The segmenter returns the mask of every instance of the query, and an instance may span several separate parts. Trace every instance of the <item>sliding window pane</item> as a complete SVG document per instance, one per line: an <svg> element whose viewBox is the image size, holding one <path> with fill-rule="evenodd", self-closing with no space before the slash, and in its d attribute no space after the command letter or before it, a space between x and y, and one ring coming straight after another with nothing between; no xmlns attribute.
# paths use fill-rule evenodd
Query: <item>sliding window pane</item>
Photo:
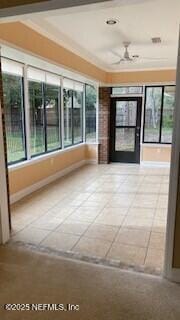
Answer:
<svg viewBox="0 0 180 320"><path fill-rule="evenodd" d="M23 90L23 77L19 76L3 73L3 90L4 96L5 118L5 124L7 144L7 153L8 163L11 163L23 160L26 158L25 143L24 116Z"/></svg>
<svg viewBox="0 0 180 320"><path fill-rule="evenodd" d="M60 116L59 112L60 98L60 88L57 86L46 84L45 89L45 99L46 119L46 133L47 147L47 151L49 151L57 149L61 147L60 136Z"/></svg>
<svg viewBox="0 0 180 320"><path fill-rule="evenodd" d="M66 147L72 145L72 105L73 91L68 89L64 89L63 91L64 97L64 146Z"/></svg>
<svg viewBox="0 0 180 320"><path fill-rule="evenodd" d="M160 136L160 120L161 114L162 94L162 87L147 87L146 90L145 114L144 135L144 142L159 142Z"/></svg>
<svg viewBox="0 0 180 320"><path fill-rule="evenodd" d="M90 85L86 85L85 90L85 101L86 119L86 141L91 142L95 142L96 140L96 111L97 97L97 93L96 89L92 86Z"/></svg>
<svg viewBox="0 0 180 320"><path fill-rule="evenodd" d="M30 113L30 125L31 141L30 146L31 150L31 154L32 156L46 152L45 151L45 131L44 112L43 85L41 82L29 81L29 91Z"/></svg>
<svg viewBox="0 0 180 320"><path fill-rule="evenodd" d="M164 89L164 93L163 110L162 125L161 142L166 143L171 143L172 141L173 120L174 107L175 101L175 86L166 86Z"/></svg>
<svg viewBox="0 0 180 320"><path fill-rule="evenodd" d="M142 94L143 90L143 87L141 86L128 86L124 87L116 87L112 88L112 94L117 95L133 94Z"/></svg>
<svg viewBox="0 0 180 320"><path fill-rule="evenodd" d="M83 92L75 91L74 90L73 101L73 132L74 144L79 143L83 141Z"/></svg>

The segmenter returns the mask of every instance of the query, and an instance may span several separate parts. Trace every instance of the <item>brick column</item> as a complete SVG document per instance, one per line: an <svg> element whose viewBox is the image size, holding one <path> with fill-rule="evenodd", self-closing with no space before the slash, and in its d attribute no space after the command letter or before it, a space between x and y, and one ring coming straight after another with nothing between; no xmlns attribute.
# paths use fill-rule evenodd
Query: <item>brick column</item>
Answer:
<svg viewBox="0 0 180 320"><path fill-rule="evenodd" d="M99 163L101 164L105 163L105 164L109 163L109 149L110 129L110 102L111 88L105 87L100 87L99 90L99 144L100 142L99 149Z"/></svg>

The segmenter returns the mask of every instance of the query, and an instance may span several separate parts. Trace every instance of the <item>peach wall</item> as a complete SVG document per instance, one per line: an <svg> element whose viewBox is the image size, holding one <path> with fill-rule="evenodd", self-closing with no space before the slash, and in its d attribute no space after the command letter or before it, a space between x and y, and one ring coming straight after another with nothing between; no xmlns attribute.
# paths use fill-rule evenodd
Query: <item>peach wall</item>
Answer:
<svg viewBox="0 0 180 320"><path fill-rule="evenodd" d="M90 145L90 146L82 144L75 148L63 151L44 159L42 157L41 161L35 162L33 164L33 161L28 163L24 166L17 168L18 169L9 170L9 174L10 194L12 195L45 179L75 164L84 160L92 160L96 161L97 154L96 149L97 149L96 145Z"/></svg>
<svg viewBox="0 0 180 320"><path fill-rule="evenodd" d="M52 62L63 66L88 76L104 84L108 84L135 83L166 82L175 81L176 70L165 70L147 71L125 72L107 72L96 66L70 51L64 48L58 44L30 28L22 23L18 22L13 22L11 23L4 23L0 24L0 39L10 44L26 51L29 53L39 56Z"/></svg>
<svg viewBox="0 0 180 320"><path fill-rule="evenodd" d="M106 81L109 83L115 84L126 83L130 84L133 83L139 83L168 82L175 81L176 77L176 70L157 70L155 71L142 71L128 72L108 73Z"/></svg>
<svg viewBox="0 0 180 320"><path fill-rule="evenodd" d="M142 161L146 161L163 162L170 162L171 154L171 146L159 146L150 145L148 146L142 145L141 149L142 151Z"/></svg>
<svg viewBox="0 0 180 320"><path fill-rule="evenodd" d="M0 24L0 39L29 52L30 53L40 56L53 62L59 65L62 65L73 70L84 74L100 81L105 82L106 80L106 72L97 67L93 64L88 62L84 59L68 50L51 40L23 24L19 22L15 22L11 23L6 23Z"/></svg>
<svg viewBox="0 0 180 320"><path fill-rule="evenodd" d="M86 160L88 160L98 162L98 144L87 144L86 146L86 150L85 154Z"/></svg>

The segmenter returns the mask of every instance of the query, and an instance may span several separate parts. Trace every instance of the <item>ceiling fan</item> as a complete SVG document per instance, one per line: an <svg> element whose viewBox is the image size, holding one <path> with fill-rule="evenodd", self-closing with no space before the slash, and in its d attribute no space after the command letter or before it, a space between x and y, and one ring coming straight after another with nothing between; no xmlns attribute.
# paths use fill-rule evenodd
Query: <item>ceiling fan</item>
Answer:
<svg viewBox="0 0 180 320"><path fill-rule="evenodd" d="M168 60L165 58L155 58L145 57L141 57L137 54L131 55L130 54L128 49L131 43L132 42L127 41L125 42L123 42L124 48L125 49L124 54L123 56L119 55L116 53L112 51L113 54L119 57L119 60L116 62L112 64L114 65L118 65L124 62L134 62L139 58L143 59L144 60Z"/></svg>

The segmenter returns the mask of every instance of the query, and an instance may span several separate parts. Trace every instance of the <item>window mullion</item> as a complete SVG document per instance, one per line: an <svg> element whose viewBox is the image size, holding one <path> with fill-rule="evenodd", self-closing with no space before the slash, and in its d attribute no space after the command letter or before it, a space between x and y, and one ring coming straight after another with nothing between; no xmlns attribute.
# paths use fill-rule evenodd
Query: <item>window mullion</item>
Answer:
<svg viewBox="0 0 180 320"><path fill-rule="evenodd" d="M72 125L72 145L74 145L74 109L73 111L74 107L74 93L75 93L73 89L72 91L72 106L71 111Z"/></svg>
<svg viewBox="0 0 180 320"><path fill-rule="evenodd" d="M161 103L160 119L160 126L159 139L159 143L161 143L162 128L162 122L163 116L163 112L164 98L164 86L162 86L162 90Z"/></svg>
<svg viewBox="0 0 180 320"><path fill-rule="evenodd" d="M26 148L26 152L27 160L30 160L31 158L31 141L30 124L30 112L29 95L28 85L27 72L27 65L24 65L24 84L23 82L24 88L24 103L25 121L25 130Z"/></svg>
<svg viewBox="0 0 180 320"><path fill-rule="evenodd" d="M44 115L44 139L45 147L45 151L46 153L48 149L47 144L47 124L46 109L46 105L45 100L46 102L46 96L45 83L42 83L42 100Z"/></svg>
<svg viewBox="0 0 180 320"><path fill-rule="evenodd" d="M82 114L82 124L83 138L83 142L87 141L86 140L86 102L85 104L86 100L86 85L82 86L84 87L83 90L83 99Z"/></svg>
<svg viewBox="0 0 180 320"><path fill-rule="evenodd" d="M61 89L60 98L60 108L59 112L61 121L60 126L60 132L61 144L61 148L64 149L64 99L63 84L63 78L61 78L61 87L60 91Z"/></svg>

